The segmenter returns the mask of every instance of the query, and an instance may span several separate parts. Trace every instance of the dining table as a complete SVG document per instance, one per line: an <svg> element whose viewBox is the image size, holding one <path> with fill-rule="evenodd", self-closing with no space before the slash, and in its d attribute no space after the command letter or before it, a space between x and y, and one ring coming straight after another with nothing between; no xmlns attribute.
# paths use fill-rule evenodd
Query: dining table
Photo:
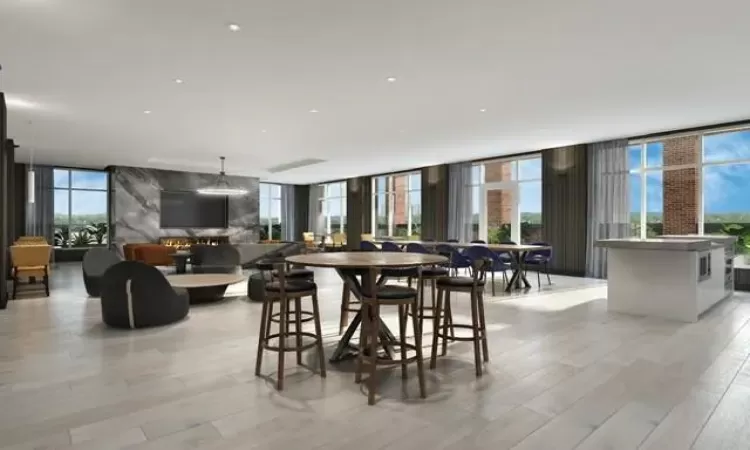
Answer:
<svg viewBox="0 0 750 450"><path fill-rule="evenodd" d="M410 243L417 243L427 248L434 248L440 245L448 245L458 249L462 249L473 246L483 246L496 253L506 253L510 255L510 262L512 273L511 277L505 288L505 292L511 292L513 288L523 289L532 287L525 275L525 263L527 255L532 251L551 250L552 246L543 245L521 244L498 244L492 243L488 244L476 243L445 242L429 241L409 241L390 241L404 248ZM373 240L372 242L378 244L386 241L384 240Z"/></svg>
<svg viewBox="0 0 750 450"><path fill-rule="evenodd" d="M365 292L371 292L369 285L370 281L369 273L371 269L405 269L446 264L449 260L445 256L434 254L383 252L342 251L330 253L312 253L289 256L284 259L289 265L325 268L334 268L344 283L343 288L343 295L353 294L361 303ZM362 321L362 309L358 309L343 335L330 359L332 363L343 361L356 355L357 348L352 345L351 341ZM396 344L397 340L384 321L380 321L380 337L385 342ZM382 277L376 282L380 285L386 282L386 277ZM387 355L392 358L388 351L388 346L384 345ZM421 287L421 282L416 284Z"/></svg>

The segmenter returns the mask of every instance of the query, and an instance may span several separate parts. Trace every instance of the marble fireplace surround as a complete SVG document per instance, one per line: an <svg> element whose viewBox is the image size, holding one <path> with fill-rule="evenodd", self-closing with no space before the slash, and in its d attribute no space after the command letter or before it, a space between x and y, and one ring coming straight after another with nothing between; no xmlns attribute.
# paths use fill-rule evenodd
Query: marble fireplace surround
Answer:
<svg viewBox="0 0 750 450"><path fill-rule="evenodd" d="M248 177L228 176L227 179L232 186L242 187L248 190L248 194L240 197L230 197L228 201L228 228L160 228L160 191L192 191L200 187L207 186L215 181L217 173L195 173L120 166L110 167L112 240L118 248L127 243L158 243L161 237L175 237L228 236L231 243L241 243L256 242L258 238L259 210L259 178Z"/></svg>

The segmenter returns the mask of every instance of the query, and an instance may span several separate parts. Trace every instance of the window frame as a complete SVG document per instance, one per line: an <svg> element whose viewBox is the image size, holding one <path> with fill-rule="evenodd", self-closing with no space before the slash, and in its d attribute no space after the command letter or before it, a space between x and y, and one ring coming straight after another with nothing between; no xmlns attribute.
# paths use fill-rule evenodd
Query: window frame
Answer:
<svg viewBox="0 0 750 450"><path fill-rule="evenodd" d="M110 200L109 195L109 179L110 175L108 171L92 169L54 166L52 169L53 175L51 188L53 201L53 226L55 229L59 226L67 226L68 232L68 241L61 248L71 247L71 240L70 236L74 227L82 228L91 224L77 223L73 223L72 219L73 199L73 192L95 192L104 193L105 197L105 206L104 210L105 222L109 229L109 212L110 208L109 204ZM72 178L73 172L91 172L104 174L104 179L105 183L103 188L82 188L73 186ZM58 224L54 219L57 214L55 210L54 198L57 191L66 191L67 197L67 222L64 224ZM58 187L55 181L55 172L66 172L67 182L65 187ZM109 231L104 238L108 240L109 236ZM102 244L108 244L107 240Z"/></svg>
<svg viewBox="0 0 750 450"><path fill-rule="evenodd" d="M278 201L280 206L279 211L279 226L281 227L282 223L281 210L281 197L282 185L277 183L259 182L259 222L265 217L268 222L265 230L267 234L268 240L274 240L273 233L274 218L273 213L273 209L274 201ZM260 198L266 198L268 206L264 217L264 213L260 207ZM263 191L262 186L268 186L268 195L262 195ZM275 191L278 191L278 196L275 196ZM278 190L273 188L278 187Z"/></svg>
<svg viewBox="0 0 750 450"><path fill-rule="evenodd" d="M372 176L371 183L372 192L371 199L371 233L376 237L395 237L396 196L397 192L395 183L397 177L405 177L404 196L404 210L406 221L406 238L411 237L416 229L415 224L411 198L412 193L419 193L420 199L419 205L420 211L419 231L421 236L422 224L421 178L422 174L420 170L410 171ZM382 196L386 203L385 213L387 225L387 235L382 235L378 233L377 218L378 220L377 199ZM378 180L384 180L385 187L382 192L378 192ZM413 183L415 176L419 176L419 183Z"/></svg>

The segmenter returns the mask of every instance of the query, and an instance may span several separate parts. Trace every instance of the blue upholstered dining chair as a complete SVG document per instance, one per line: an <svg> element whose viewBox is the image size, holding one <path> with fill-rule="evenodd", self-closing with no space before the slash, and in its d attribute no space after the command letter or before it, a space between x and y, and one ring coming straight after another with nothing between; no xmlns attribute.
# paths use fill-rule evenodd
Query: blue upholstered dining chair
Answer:
<svg viewBox="0 0 750 450"><path fill-rule="evenodd" d="M524 259L525 270L530 266L536 270L538 277L538 285L541 286L540 277L540 273L543 269L548 279L548 283L552 285L548 266L552 256L552 250L551 249L534 250L527 253ZM547 242L534 242L530 245L550 246Z"/></svg>
<svg viewBox="0 0 750 450"><path fill-rule="evenodd" d="M506 271L512 268L509 264L501 260L497 254L486 247L481 245L474 245L466 248L463 253L467 257L472 261L475 261L483 259L489 259L492 261L492 265L486 270L491 272L492 291L492 295L495 296L495 272L502 272L504 284L508 282L507 274Z"/></svg>
<svg viewBox="0 0 750 450"><path fill-rule="evenodd" d="M457 276L459 269L469 269L472 265L472 261L467 257L456 247L446 244L440 244L436 246L436 253L450 258L449 263L449 267L454 271L454 275Z"/></svg>
<svg viewBox="0 0 750 450"><path fill-rule="evenodd" d="M381 243L381 250L385 252L400 252L402 251L399 245L395 244L394 242L386 241Z"/></svg>
<svg viewBox="0 0 750 450"><path fill-rule="evenodd" d="M361 241L360 244L360 250L365 251L376 252L381 250L373 243L374 242L369 241Z"/></svg>
<svg viewBox="0 0 750 450"><path fill-rule="evenodd" d="M478 240L473 240L469 242L472 244L486 244L486 241L477 239Z"/></svg>
<svg viewBox="0 0 750 450"><path fill-rule="evenodd" d="M506 263L510 264L513 262L513 258L509 252L498 251L497 253L501 260ZM516 245L518 244L514 241L510 240L504 240L500 242L501 244L510 245Z"/></svg>

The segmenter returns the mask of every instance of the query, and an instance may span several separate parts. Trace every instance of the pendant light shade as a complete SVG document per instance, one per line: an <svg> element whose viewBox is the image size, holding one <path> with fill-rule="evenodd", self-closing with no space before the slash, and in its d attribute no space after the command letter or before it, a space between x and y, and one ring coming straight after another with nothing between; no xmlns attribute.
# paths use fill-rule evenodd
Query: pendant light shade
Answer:
<svg viewBox="0 0 750 450"><path fill-rule="evenodd" d="M28 203L33 204L35 203L35 172L33 169L29 169L27 177L28 183L27 197Z"/></svg>
<svg viewBox="0 0 750 450"><path fill-rule="evenodd" d="M202 188L197 189L197 193L204 195L227 196L240 196L245 195L249 192L247 189L231 187L227 179L224 168L225 157L221 156L220 158L221 164L221 170L216 180L212 185Z"/></svg>

